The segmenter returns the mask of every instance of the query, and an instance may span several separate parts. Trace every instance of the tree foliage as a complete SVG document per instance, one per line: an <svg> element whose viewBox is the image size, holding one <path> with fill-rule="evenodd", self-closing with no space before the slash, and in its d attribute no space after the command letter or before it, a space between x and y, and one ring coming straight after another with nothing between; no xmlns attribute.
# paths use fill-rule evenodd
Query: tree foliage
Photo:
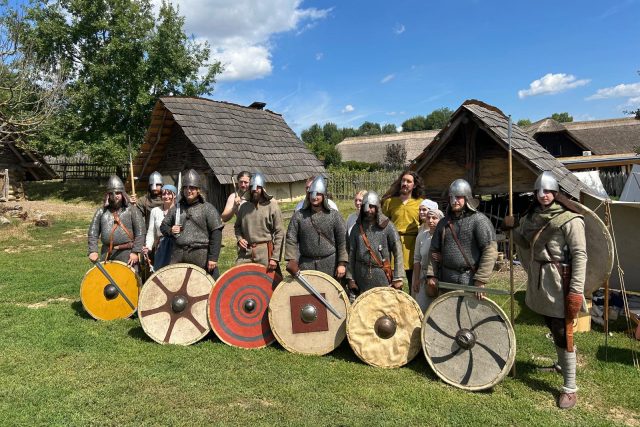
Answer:
<svg viewBox="0 0 640 427"><path fill-rule="evenodd" d="M397 133L397 129L395 125L393 124L386 124L382 126L381 130L382 134L393 134Z"/></svg>
<svg viewBox="0 0 640 427"><path fill-rule="evenodd" d="M561 113L554 113L551 115L551 119L561 123L569 122L573 122L573 117L567 112L563 112Z"/></svg>
<svg viewBox="0 0 640 427"><path fill-rule="evenodd" d="M516 122L517 126L522 127L526 127L531 125L532 123L530 119L526 118L525 119L521 119Z"/></svg>
<svg viewBox="0 0 640 427"><path fill-rule="evenodd" d="M21 37L34 47L34 52L39 60L48 61L64 72L67 83L67 92L61 113L55 117L56 123L36 141L39 147L50 153L72 152L78 150L86 151L100 162L119 164L127 157L126 148L130 139L135 145L141 144L153 106L159 96L168 95L200 96L212 93L216 75L222 70L220 62L208 63L210 46L187 37L184 31L184 19L170 2L162 1L157 18L152 11L151 0L34 0L24 11L24 17L13 22Z"/></svg>
<svg viewBox="0 0 640 427"><path fill-rule="evenodd" d="M446 107L445 107L434 110L426 116L422 116L418 115L407 120L402 123L402 132L409 132L427 130L442 129L450 119L453 113L453 111Z"/></svg>
<svg viewBox="0 0 640 427"><path fill-rule="evenodd" d="M380 125L381 124L368 121L365 121L358 129L358 131L359 135L364 136L378 135L382 133L382 130Z"/></svg>
<svg viewBox="0 0 640 427"><path fill-rule="evenodd" d="M399 170L404 169L406 165L407 153L406 148L402 144L396 143L388 144L386 148L386 152L384 161L384 165L391 170Z"/></svg>

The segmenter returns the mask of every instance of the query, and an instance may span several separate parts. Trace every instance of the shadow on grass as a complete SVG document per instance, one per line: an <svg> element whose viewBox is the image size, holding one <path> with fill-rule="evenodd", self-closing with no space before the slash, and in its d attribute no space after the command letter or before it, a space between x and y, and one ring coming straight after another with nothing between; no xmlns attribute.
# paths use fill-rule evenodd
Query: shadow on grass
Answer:
<svg viewBox="0 0 640 427"><path fill-rule="evenodd" d="M62 182L61 180L52 180L50 181L37 181L25 182L25 191L29 200L35 201L39 201L51 199L57 199L66 202L81 202L99 203L102 199L104 195L104 186L95 180L82 180Z"/></svg>
<svg viewBox="0 0 640 427"><path fill-rule="evenodd" d="M82 318L82 319L95 320L95 319L88 314L85 310L83 306L81 301L75 301L71 303L71 307L75 312L77 317L78 316Z"/></svg>
<svg viewBox="0 0 640 427"><path fill-rule="evenodd" d="M135 326L128 331L128 336L135 339L146 342L154 342L145 332L143 328L140 326Z"/></svg>
<svg viewBox="0 0 640 427"><path fill-rule="evenodd" d="M603 345L600 345L596 353L596 358L601 361L605 361L611 363L616 363L633 366L634 365L633 358L633 349L616 347L609 346L608 349ZM636 344L630 341L630 345ZM636 352L636 358L640 357Z"/></svg>
<svg viewBox="0 0 640 427"><path fill-rule="evenodd" d="M559 394L559 390L548 382L542 380L536 377L541 375L538 365L528 362L517 362L516 367L516 376L515 380L522 382L533 390L550 393L555 398L557 398ZM554 373L550 375L558 375Z"/></svg>
<svg viewBox="0 0 640 427"><path fill-rule="evenodd" d="M519 313L515 319L515 323L517 324L540 325L544 324L542 316L534 312L526 306L525 299L525 291L520 291L515 293L515 300L519 307Z"/></svg>
<svg viewBox="0 0 640 427"><path fill-rule="evenodd" d="M342 361L365 364L355 354L351 348L346 337L345 338L342 343L334 350L329 354L329 356Z"/></svg>

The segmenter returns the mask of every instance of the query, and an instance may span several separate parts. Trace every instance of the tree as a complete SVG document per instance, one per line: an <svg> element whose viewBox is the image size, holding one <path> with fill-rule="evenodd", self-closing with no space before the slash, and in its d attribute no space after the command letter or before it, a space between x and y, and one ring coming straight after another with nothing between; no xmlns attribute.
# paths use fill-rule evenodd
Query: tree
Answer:
<svg viewBox="0 0 640 427"><path fill-rule="evenodd" d="M324 137L324 141L332 145L336 145L342 141L343 137L342 132L338 128L336 124L329 122L324 125L322 129Z"/></svg>
<svg viewBox="0 0 640 427"><path fill-rule="evenodd" d="M301 137L302 141L307 145L307 147L313 150L314 147L322 144L325 142L323 130L318 124L314 124L308 129L301 131Z"/></svg>
<svg viewBox="0 0 640 427"><path fill-rule="evenodd" d="M417 131L426 130L426 117L418 115L406 120L402 124L402 132L410 132Z"/></svg>
<svg viewBox="0 0 640 427"><path fill-rule="evenodd" d="M427 130L442 129L450 119L453 113L453 111L446 107L438 109L427 115L425 121Z"/></svg>
<svg viewBox="0 0 640 427"><path fill-rule="evenodd" d="M372 122L366 121L358 128L358 133L363 136L376 135L378 135L382 133L380 124Z"/></svg>
<svg viewBox="0 0 640 427"><path fill-rule="evenodd" d="M531 120L524 118L526 119L521 119L516 122L517 126L522 127L526 127L531 125L532 124Z"/></svg>
<svg viewBox="0 0 640 427"><path fill-rule="evenodd" d="M568 122L573 122L573 117L568 114L570 113L566 112L561 112L563 113L554 113L551 115L551 119L561 123Z"/></svg>
<svg viewBox="0 0 640 427"><path fill-rule="evenodd" d="M397 129L395 125L393 124L385 124L381 129L382 134L392 134L397 133Z"/></svg>
<svg viewBox="0 0 640 427"><path fill-rule="evenodd" d="M127 157L127 147L129 139L136 145L141 144L153 106L159 96L172 94L195 96L212 94L216 75L222 70L220 62L208 63L210 49L207 43L199 43L184 34L184 19L170 3L162 1L157 19L152 13L151 0L35 0L25 10L25 18L16 23L22 37L34 46L34 52L39 60L48 60L65 73L67 92L61 113L56 116L56 123L40 136L38 143L40 147L51 153L59 152L64 141L74 141L73 147L63 147L63 151L80 148L104 163L119 164Z"/></svg>
<svg viewBox="0 0 640 427"><path fill-rule="evenodd" d="M404 169L406 162L407 152L404 146L398 143L387 144L384 164L390 169L394 169L398 170L400 169Z"/></svg>

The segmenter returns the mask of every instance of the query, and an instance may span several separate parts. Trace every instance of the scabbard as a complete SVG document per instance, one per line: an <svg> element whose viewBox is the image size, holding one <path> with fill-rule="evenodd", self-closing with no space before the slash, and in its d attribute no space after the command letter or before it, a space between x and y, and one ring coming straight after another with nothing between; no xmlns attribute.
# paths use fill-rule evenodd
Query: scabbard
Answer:
<svg viewBox="0 0 640 427"><path fill-rule="evenodd" d="M567 344L566 349L567 352L573 352L574 350L573 333L574 326L573 328L573 319L565 318L565 332Z"/></svg>

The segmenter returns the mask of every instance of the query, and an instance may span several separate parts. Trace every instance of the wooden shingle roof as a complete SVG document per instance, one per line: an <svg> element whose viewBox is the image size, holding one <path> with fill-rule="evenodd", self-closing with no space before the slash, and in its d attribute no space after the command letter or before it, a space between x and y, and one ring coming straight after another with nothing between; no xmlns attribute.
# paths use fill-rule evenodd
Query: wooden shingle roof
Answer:
<svg viewBox="0 0 640 427"><path fill-rule="evenodd" d="M415 161L414 168L420 173L422 168L428 165L440 151L439 146L448 141L442 136L451 135L451 126L458 126L462 121L462 115L470 115L482 129L486 131L496 143L508 151L508 118L497 108L476 100L468 100L453 114L449 122L434 139L433 143L429 145ZM528 167L537 175L545 171L552 172L565 192L578 199L581 191L589 191L587 187L583 184L561 163L528 134L513 123L512 128L511 142L513 158Z"/></svg>
<svg viewBox="0 0 640 427"><path fill-rule="evenodd" d="M151 145L163 123L169 122L180 126L185 135L201 153L221 184L232 184L231 175L243 170L263 172L270 182L284 183L304 180L310 176L326 173L323 165L295 134L280 115L271 111L261 109L262 105L252 108L229 103L194 97L161 97L154 108L151 125L147 133L146 143ZM162 136L166 136L167 131L163 130Z"/></svg>

